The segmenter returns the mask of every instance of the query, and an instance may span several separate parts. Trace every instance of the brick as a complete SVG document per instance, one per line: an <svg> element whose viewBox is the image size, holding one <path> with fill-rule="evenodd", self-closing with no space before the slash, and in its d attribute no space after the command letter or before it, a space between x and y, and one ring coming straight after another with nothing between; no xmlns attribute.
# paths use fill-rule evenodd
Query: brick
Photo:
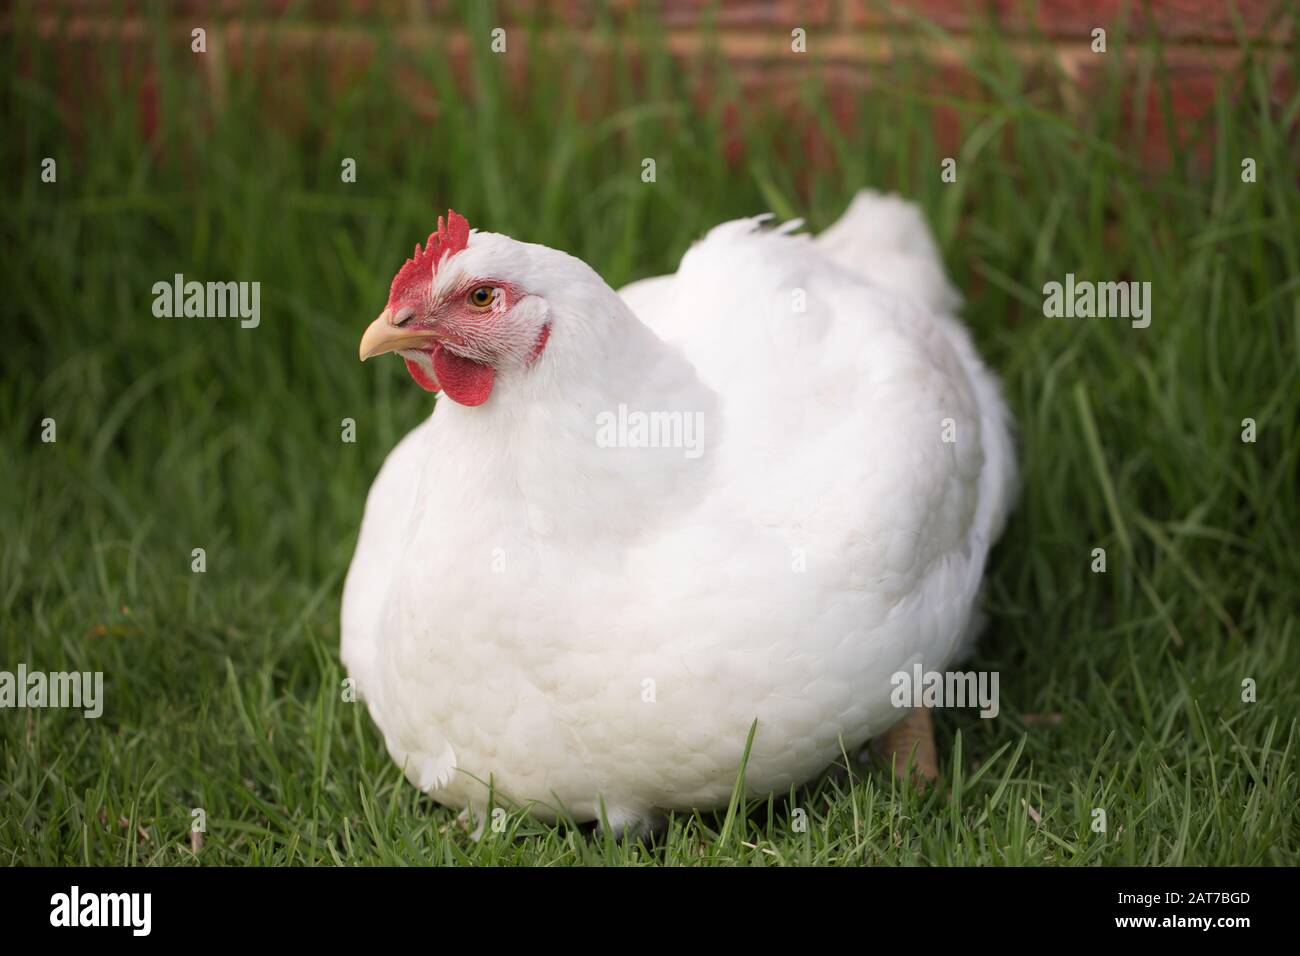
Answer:
<svg viewBox="0 0 1300 956"><path fill-rule="evenodd" d="M1212 112L1219 87L1241 58L1237 51L1225 51L1216 56L1175 56L1166 60L1162 75L1140 83L1136 58L1107 54L1111 61L1103 64L1104 57L1083 55L1076 70L1077 94L1081 108L1105 95L1107 90L1118 80L1122 98L1121 111L1131 137L1145 163L1155 168L1166 167L1175 152L1189 147L1195 127ZM1206 163L1209 159L1210 144L1207 137L1198 137L1197 161ZM1165 111L1166 95L1169 108L1177 119L1173 126L1174 142L1170 143ZM1225 91L1230 97L1238 91L1228 87Z"/></svg>
<svg viewBox="0 0 1300 956"><path fill-rule="evenodd" d="M721 61L706 54L716 48L736 76L742 92L722 106L727 160L740 163L743 149L742 127L751 105L789 112L791 161L803 158L810 168L834 155L798 100L804 79L818 70L837 121L852 122L855 97L879 78L873 68L896 54L891 34L870 28L899 13L896 0L739 0L719 12L716 34L699 29L709 4L702 0L669 0L663 7L668 48L694 84L692 95L702 109L717 101ZM451 70L459 90L470 88L470 39L441 21L454 18L449 0L323 0L310 6L283 0L176 1L171 22L180 48L188 47L187 9L210 8L228 19L209 30L209 55L201 65L213 89L217 109L226 71L246 70L267 78L266 108L293 125L302 108L296 101L313 77L340 91L364 73L376 53L376 41L358 18L366 15L397 25L393 38L402 48L419 53L450 43ZM992 15L1014 33L1007 49L1024 63L1032 96L1047 109L1084 109L1105 87L1110 70L1134 71L1135 51L1111 32L1109 53L1098 56L1087 50L1093 20L1121 8L1116 0L1042 0L1037 13L1027 16L1013 0L916 0L908 8L955 33L952 42L918 50L925 64L907 83L916 94L933 96L932 116L938 148L948 155L960 148L964 102L989 95L961 63L973 41L962 35ZM129 50L139 76L152 77L153 21L147 15L114 17L106 0L51 0L35 9L43 40L60 60L72 56L66 77L85 78L107 42ZM1212 108L1216 78L1241 58L1233 43L1198 46L1180 42L1166 51L1170 100L1185 133ZM615 36L579 27L578 37L591 70L579 106L583 116L598 117L613 104L615 66L630 64L636 77L636 51L617 30L632 22L632 0L613 0ZM1227 5L1203 0L1157 0L1150 11L1134 10L1135 28L1175 33L1197 29L1196 39L1223 35ZM1155 163L1167 161L1172 147L1167 138L1158 86L1124 106L1136 139ZM534 15L586 22L594 8L585 0L507 0L500 8L504 23ZM434 117L444 96L406 56L393 66L416 115ZM521 87L529 70L531 33L513 41L501 68ZM141 124L147 138L157 133L156 77L140 92ZM1239 0L1244 19L1250 29L1268 28L1270 4ZM796 56L788 49L790 23L809 26L809 54ZM1279 101L1295 87L1294 69L1278 73L1274 88ZM1037 38L1015 39L1015 30L1031 33L1040 27L1060 38L1054 50ZM86 92L72 82L71 117L86 109ZM558 30L543 30L537 42L561 45ZM1136 98L1146 88L1127 80L1127 95ZM1064 68L1066 83L1050 67L1055 56ZM841 19L866 29L840 30Z"/></svg>
<svg viewBox="0 0 1300 956"><path fill-rule="evenodd" d="M768 27L783 31L788 37L788 31L797 26L824 26L832 22L836 11L834 0L714 0L662 0L659 4L651 5L663 24L670 27L698 27L710 22L720 27ZM614 8L625 13L638 6L637 0L615 0Z"/></svg>
<svg viewBox="0 0 1300 956"><path fill-rule="evenodd" d="M1109 38L1127 25L1127 35L1137 40L1159 36L1169 39L1232 42L1238 38L1234 5L1246 36L1267 36L1280 43L1288 39L1282 32L1279 14L1285 0L1186 0L907 0L848 0L847 22L854 26L868 27L907 23L913 19L926 20L951 32L966 33L990 21L1013 36L1041 32L1053 38L1088 40L1093 27L1105 27Z"/></svg>

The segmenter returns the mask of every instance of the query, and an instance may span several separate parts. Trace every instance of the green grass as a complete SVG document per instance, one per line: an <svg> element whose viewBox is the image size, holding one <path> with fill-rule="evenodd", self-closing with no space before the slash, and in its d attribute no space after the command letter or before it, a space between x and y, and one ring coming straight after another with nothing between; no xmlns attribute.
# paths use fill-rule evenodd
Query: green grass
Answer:
<svg viewBox="0 0 1300 956"><path fill-rule="evenodd" d="M1141 53L1141 81L1116 74L1084 112L1071 115L1033 84L991 33L965 53L983 88L970 100L926 93L932 73L904 35L846 133L835 133L813 80L799 92L834 164L814 172L803 159L804 129L750 101L739 132L691 96L692 80L713 58L674 69L652 23L641 28L642 77L558 45L528 58L523 88L505 82L503 58L475 52L472 92L456 91L444 56L377 34L377 57L336 88L312 72L229 73L218 109L187 40L147 39L162 64L156 147L141 145L132 68L104 46L76 89L101 89L105 102L69 113L59 104L53 49L29 35L22 17L3 43L3 354L0 358L0 669L103 670L108 704L99 721L56 710L0 710L0 860L8 864L658 863L677 864L1295 864L1300 846L1297 775L1300 414L1300 200L1296 97L1270 102L1267 71L1251 55L1166 170L1149 171L1136 159L1120 96L1130 82L1164 83L1159 49ZM577 827L548 827L516 814L478 843L400 777L363 707L341 701L337 605L367 486L388 450L430 407L396 362L357 364L356 344L402 258L449 204L480 226L582 255L613 284L672 269L691 240L722 219L774 208L823 228L860 185L895 189L923 204L935 227L981 350L1002 376L1019 428L1025 494L989 571L990 626L973 666L1001 672L1002 712L994 721L951 710L937 715L944 786L923 795L860 763L794 794L725 812L676 817L654 847L624 846ZM1041 286L1072 271L1081 278L1150 280L1155 301L1152 325L1043 318ZM192 278L262 281L262 326L245 332L234 320L153 319L151 286L178 271ZM942 184L929 111L940 101L958 110L966 126L956 184ZM190 809L206 810L207 836L197 858L189 848ZM733 134L747 139L747 161L729 166L722 145ZM58 184L38 180L43 156L58 158ZM358 182L340 182L341 158L357 159ZM1240 182L1241 157L1256 159L1258 182ZM640 182L644 156L657 158L658 182ZM207 573L190 572L192 548L206 548ZM341 419L356 419L357 443L340 442ZM1107 573L1088 570L1095 547L1107 549ZM43 418L57 420L57 443L40 442ZM1240 441L1245 417L1258 421L1258 441ZM1243 679L1257 682L1257 702L1242 703ZM1107 832L1091 830L1094 808L1106 809Z"/></svg>

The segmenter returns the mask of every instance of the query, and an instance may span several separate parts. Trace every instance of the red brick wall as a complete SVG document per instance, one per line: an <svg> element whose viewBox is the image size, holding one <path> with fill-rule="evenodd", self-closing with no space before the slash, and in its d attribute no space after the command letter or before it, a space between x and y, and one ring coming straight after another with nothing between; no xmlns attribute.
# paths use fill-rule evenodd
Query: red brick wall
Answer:
<svg viewBox="0 0 1300 956"><path fill-rule="evenodd" d="M1297 43L1286 8L1300 0L897 0L668 0L654 5L625 0L508 0L497 5L492 19L507 27L537 18L590 35L593 48L608 49L608 37L632 28L636 10L657 9L670 50L687 60L706 43L716 43L736 73L746 98L781 102L796 86L791 80L810 71L822 71L836 106L871 82L872 66L892 57L891 37L929 37L922 20L943 32L924 44L934 68L927 81L931 92L960 97L979 97L979 84L964 67L963 53L978 32L991 28L1061 109L1082 108L1096 95L1103 78L1134 74L1143 54L1157 48L1167 68L1168 101L1177 115L1175 131L1180 136L1211 109L1216 83L1231 75L1249 48L1268 63L1275 100L1280 103L1294 89ZM334 72L362 68L374 49L358 22L381 19L400 26L401 42L416 46L455 34L453 48L464 52L470 42L488 42L464 35L463 3L446 0L175 0L167 5L175 24L206 23L217 54L208 68L219 69L263 56L269 44L277 72L294 63L327 62ZM130 47L133 62L148 74L150 3L142 0L16 0L5 19L7 24L18 8L38 21L43 42L70 50L116 42ZM1171 151L1160 89L1135 82L1130 87L1133 140L1147 159L1158 165ZM935 115L942 145L954 144L961 134L955 111L936 106ZM792 54L789 33L796 26L807 30L808 55ZM1107 30L1107 54L1091 51L1093 28ZM712 96L703 77L699 96ZM512 54L511 69L526 61Z"/></svg>

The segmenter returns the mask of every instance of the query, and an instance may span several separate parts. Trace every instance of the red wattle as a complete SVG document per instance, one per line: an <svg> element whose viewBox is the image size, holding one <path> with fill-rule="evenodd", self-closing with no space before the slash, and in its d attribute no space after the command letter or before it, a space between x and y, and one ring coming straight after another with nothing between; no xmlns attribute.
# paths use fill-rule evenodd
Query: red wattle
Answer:
<svg viewBox="0 0 1300 956"><path fill-rule="evenodd" d="M438 385L447 396L462 405L475 406L483 404L491 394L495 372L492 367L455 354L443 347L435 346L432 358Z"/></svg>
<svg viewBox="0 0 1300 956"><path fill-rule="evenodd" d="M407 370L415 381L425 390L431 392L439 392L439 382L432 377L420 363L409 358L404 358Z"/></svg>

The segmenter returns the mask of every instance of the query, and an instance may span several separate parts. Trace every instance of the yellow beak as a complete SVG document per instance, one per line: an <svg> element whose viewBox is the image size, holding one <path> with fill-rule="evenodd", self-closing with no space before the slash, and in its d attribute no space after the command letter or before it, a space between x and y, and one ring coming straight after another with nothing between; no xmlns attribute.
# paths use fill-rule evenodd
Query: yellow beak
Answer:
<svg viewBox="0 0 1300 956"><path fill-rule="evenodd" d="M403 349L423 348L436 338L428 331L413 331L392 325L392 311L386 308L366 329L360 342L359 355L361 362L372 356Z"/></svg>

